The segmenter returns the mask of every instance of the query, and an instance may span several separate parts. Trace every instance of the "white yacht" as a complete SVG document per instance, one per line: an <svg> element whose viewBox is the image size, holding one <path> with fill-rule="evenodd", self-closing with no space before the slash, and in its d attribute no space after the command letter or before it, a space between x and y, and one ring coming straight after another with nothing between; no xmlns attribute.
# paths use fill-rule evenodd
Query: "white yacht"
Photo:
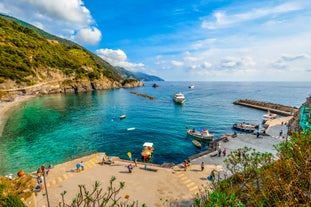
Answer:
<svg viewBox="0 0 311 207"><path fill-rule="evenodd" d="M173 97L173 100L177 103L181 103L181 104L185 102L185 98L184 93L183 95L180 91L179 93L175 93Z"/></svg>

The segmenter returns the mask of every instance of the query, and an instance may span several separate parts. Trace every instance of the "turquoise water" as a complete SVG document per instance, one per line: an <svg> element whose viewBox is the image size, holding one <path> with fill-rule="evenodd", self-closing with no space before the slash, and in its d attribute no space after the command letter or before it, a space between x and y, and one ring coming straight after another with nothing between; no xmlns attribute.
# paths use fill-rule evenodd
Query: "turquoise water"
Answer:
<svg viewBox="0 0 311 207"><path fill-rule="evenodd" d="M152 162L160 164L166 162L180 163L189 156L201 151L194 146L186 135L185 127L206 127L218 137L226 133L232 133L232 123L244 121L259 123L264 112L231 104L238 99L252 99L299 107L310 93L311 83L293 83L279 82L275 83L253 82L199 82L195 83L179 82L158 82L159 88L152 88L153 81L143 87L131 89L123 89L64 95L60 94L33 98L17 107L12 113L4 129L3 134L0 138L0 174L16 173L19 169L23 169L27 172L34 171L43 163L49 163L56 164L96 152L105 152L109 155L119 156L124 159L128 159L127 152L131 152L134 158L140 159L140 153L144 142L153 142L155 149ZM184 92L186 99L185 105L175 105L171 96L176 92ZM129 93L133 91L153 96L156 100L152 100ZM118 119L121 114L126 114L126 118L122 120ZM194 90L187 87L191 84L195 84ZM128 132L127 128L136 128Z"/></svg>

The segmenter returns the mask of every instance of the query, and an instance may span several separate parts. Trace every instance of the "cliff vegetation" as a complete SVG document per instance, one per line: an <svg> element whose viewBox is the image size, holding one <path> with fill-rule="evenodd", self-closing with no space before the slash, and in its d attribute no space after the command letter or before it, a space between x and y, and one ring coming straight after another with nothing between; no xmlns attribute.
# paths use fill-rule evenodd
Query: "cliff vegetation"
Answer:
<svg viewBox="0 0 311 207"><path fill-rule="evenodd" d="M28 24L0 14L0 91L1 89L0 98L15 93L31 94L44 93L75 92L102 89L143 86L143 84L134 79L129 81L122 77L121 72L94 54L77 44L70 41L58 38ZM33 87L29 91L29 86L39 86Z"/></svg>

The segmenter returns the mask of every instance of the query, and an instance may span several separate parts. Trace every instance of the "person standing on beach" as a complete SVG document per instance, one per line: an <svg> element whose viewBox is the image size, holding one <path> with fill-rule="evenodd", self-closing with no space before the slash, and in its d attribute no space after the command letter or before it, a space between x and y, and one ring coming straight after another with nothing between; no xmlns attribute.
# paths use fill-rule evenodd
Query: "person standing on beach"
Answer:
<svg viewBox="0 0 311 207"><path fill-rule="evenodd" d="M226 148L224 148L223 151L223 156L226 156Z"/></svg>
<svg viewBox="0 0 311 207"><path fill-rule="evenodd" d="M81 161L80 166L82 171L84 171L84 165L85 165L83 161Z"/></svg>
<svg viewBox="0 0 311 207"><path fill-rule="evenodd" d="M41 171L43 175L45 172L45 167L43 163L41 166Z"/></svg>
<svg viewBox="0 0 311 207"><path fill-rule="evenodd" d="M183 163L184 169L185 172L187 168L187 161L185 159Z"/></svg>
<svg viewBox="0 0 311 207"><path fill-rule="evenodd" d="M201 171L205 170L204 169L204 162L202 162L201 165Z"/></svg>
<svg viewBox="0 0 311 207"><path fill-rule="evenodd" d="M135 167L137 167L137 159L136 157L134 161Z"/></svg>
<svg viewBox="0 0 311 207"><path fill-rule="evenodd" d="M221 153L222 151L220 147L218 150L218 157L222 156L221 155Z"/></svg>

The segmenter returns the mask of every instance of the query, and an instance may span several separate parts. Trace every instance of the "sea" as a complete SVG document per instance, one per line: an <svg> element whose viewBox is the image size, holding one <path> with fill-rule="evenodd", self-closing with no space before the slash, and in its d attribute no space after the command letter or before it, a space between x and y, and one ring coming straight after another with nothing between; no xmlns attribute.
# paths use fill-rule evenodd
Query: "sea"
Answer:
<svg viewBox="0 0 311 207"><path fill-rule="evenodd" d="M244 122L261 123L262 117L266 112L233 104L234 101L241 99L249 99L299 107L311 93L311 82L165 82L145 82L144 87L96 91L74 94L59 94L36 97L20 104L12 110L0 139L0 175L15 174L22 169L26 172L33 172L43 164L50 164L54 165L87 155L99 152L104 152L109 156L116 156L128 160L137 158L140 162L141 158L140 153L145 142L152 142L154 146L154 153L151 161L156 164L171 163L180 163L190 156L208 149L208 145L200 149L195 147L186 133L186 128L204 127L208 129L210 133L215 134L216 139L225 134L233 132L232 125L237 122ZM183 105L174 103L172 95L177 92L182 92L187 99ZM130 92L152 96L154 100ZM154 83L159 84L157 88L151 87ZM126 115L125 119L120 120L120 115ZM188 88L193 84L194 88ZM130 159L128 151L132 155Z"/></svg>

